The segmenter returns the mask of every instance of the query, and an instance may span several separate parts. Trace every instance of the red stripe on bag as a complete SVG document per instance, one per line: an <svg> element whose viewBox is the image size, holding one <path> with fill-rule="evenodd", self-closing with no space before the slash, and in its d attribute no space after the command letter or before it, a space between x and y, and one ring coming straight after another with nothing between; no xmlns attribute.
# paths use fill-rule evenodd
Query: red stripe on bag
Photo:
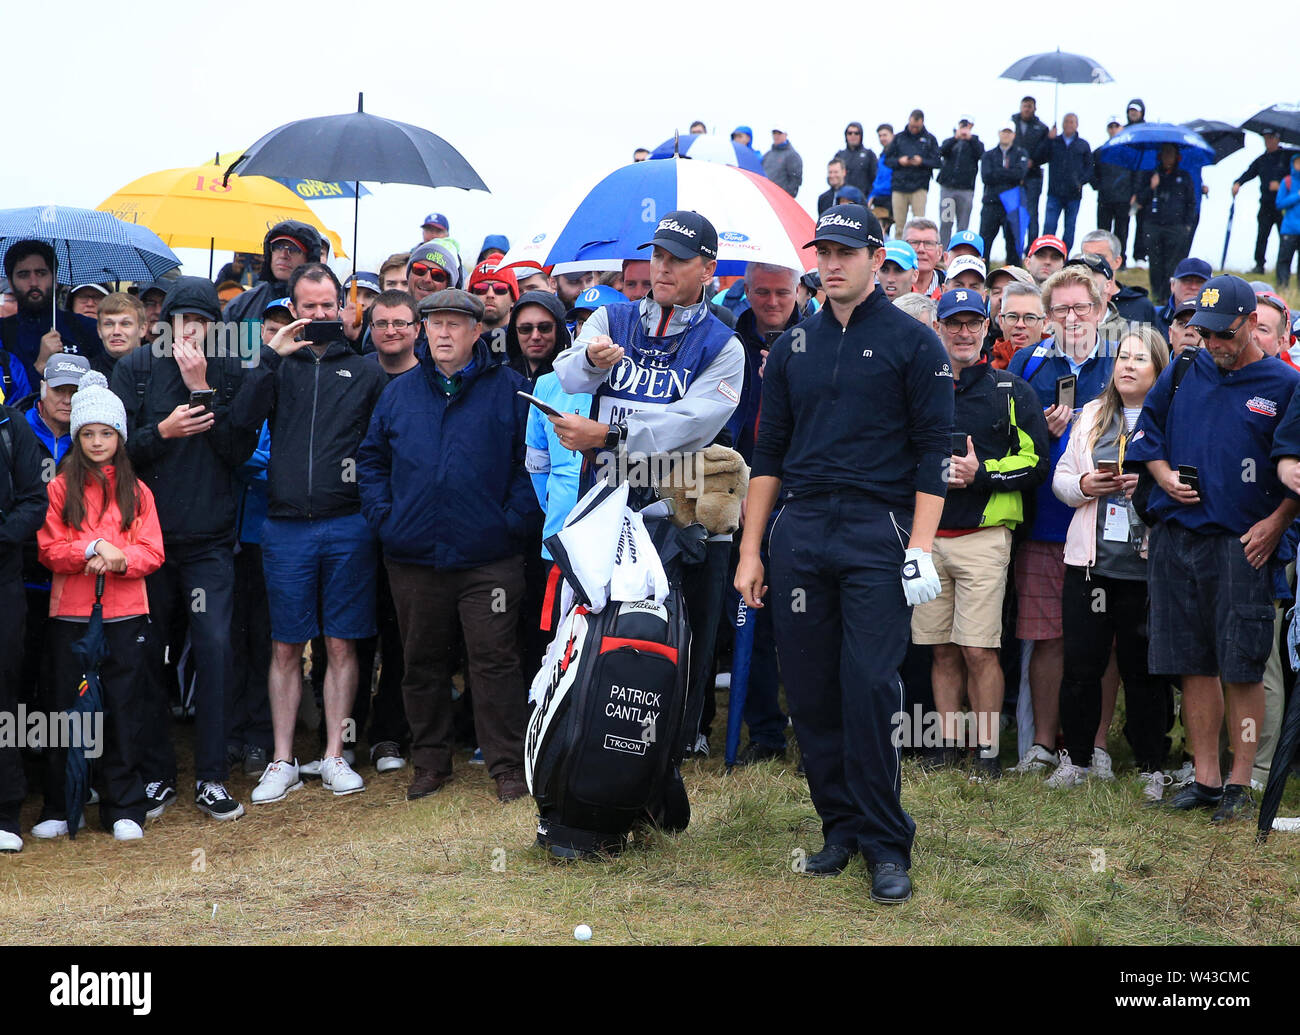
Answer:
<svg viewBox="0 0 1300 1035"><path fill-rule="evenodd" d="M650 641L612 637L607 636L602 638L600 653L602 654L625 647L629 647L646 652L657 654L666 658L674 664L678 662L678 650L670 646Z"/></svg>
<svg viewBox="0 0 1300 1035"><path fill-rule="evenodd" d="M558 565L553 563L548 573L544 599L541 611L539 626L541 631L552 632L557 628L556 602L558 586L561 575Z"/></svg>

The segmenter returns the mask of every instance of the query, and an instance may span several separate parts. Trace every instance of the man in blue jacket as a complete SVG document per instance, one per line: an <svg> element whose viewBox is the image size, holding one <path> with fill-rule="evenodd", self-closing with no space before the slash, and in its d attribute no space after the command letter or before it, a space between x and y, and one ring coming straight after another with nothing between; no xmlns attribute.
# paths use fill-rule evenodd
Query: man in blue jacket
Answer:
<svg viewBox="0 0 1300 1035"><path fill-rule="evenodd" d="M1063 237L1069 251L1073 248L1076 219L1081 200L1083 186L1091 182L1094 174L1094 159L1089 142L1078 135L1078 116L1067 112L1062 122L1062 132L1058 135L1055 125L1049 130L1045 161L1050 165L1044 231L1048 235L1055 235L1058 218L1064 213Z"/></svg>
<svg viewBox="0 0 1300 1035"><path fill-rule="evenodd" d="M507 366L492 362L487 345L479 341L483 303L462 290L444 288L420 302L430 349L418 354L419 367L392 381L377 404L357 460L363 514L382 543L404 649L403 695L411 732L415 776L406 795L413 800L436 792L452 777L452 703L450 691L456 615L464 631L478 744L502 802L524 797L523 746L527 692L520 668L516 634L524 581L524 548L536 537L541 515L525 463L528 404L515 393L529 387L522 376Z"/></svg>
<svg viewBox="0 0 1300 1035"><path fill-rule="evenodd" d="M1181 675L1184 723L1196 770L1195 780L1168 802L1174 810L1213 809L1213 823L1245 818L1253 811L1249 788L1265 706L1263 679L1274 636L1272 560L1280 538L1300 510L1300 503L1280 478L1273 462L1300 455L1293 420L1300 374L1262 352L1255 340L1256 299L1248 283L1227 274L1206 281L1191 321L1205 343L1190 362L1170 363L1147 397L1126 457L1144 463L1155 481L1148 507L1158 520L1149 537L1150 636L1149 669L1154 674ZM1226 714L1233 764L1225 784L1220 767L1219 736ZM1172 379L1183 369L1176 391Z"/></svg>

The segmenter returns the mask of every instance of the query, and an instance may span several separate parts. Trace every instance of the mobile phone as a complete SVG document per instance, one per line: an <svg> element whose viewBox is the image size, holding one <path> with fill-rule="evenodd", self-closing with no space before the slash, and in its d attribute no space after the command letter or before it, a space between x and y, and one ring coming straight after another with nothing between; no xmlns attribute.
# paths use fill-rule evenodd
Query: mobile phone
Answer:
<svg viewBox="0 0 1300 1035"><path fill-rule="evenodd" d="M313 321L302 328L301 332L303 340L315 345L322 346L344 339L342 321Z"/></svg>
<svg viewBox="0 0 1300 1035"><path fill-rule="evenodd" d="M967 435L963 433L953 432L951 438L952 455L957 456L965 456L967 453Z"/></svg>
<svg viewBox="0 0 1300 1035"><path fill-rule="evenodd" d="M191 391L189 401L189 408L199 407L205 409L210 410L212 406L212 401L215 395L215 391L210 389L201 391Z"/></svg>
<svg viewBox="0 0 1300 1035"><path fill-rule="evenodd" d="M1099 460L1096 465L1098 473L1119 477L1120 473L1120 466L1118 460Z"/></svg>
<svg viewBox="0 0 1300 1035"><path fill-rule="evenodd" d="M1065 405L1074 410L1077 375L1069 374L1057 379L1056 384L1056 406Z"/></svg>
<svg viewBox="0 0 1300 1035"><path fill-rule="evenodd" d="M1178 465L1178 477L1180 482L1192 489L1199 494L1199 477L1198 470L1195 466L1189 465Z"/></svg>
<svg viewBox="0 0 1300 1035"><path fill-rule="evenodd" d="M546 415L549 416L560 417L566 415L541 399L524 391L517 391L516 394L522 397Z"/></svg>

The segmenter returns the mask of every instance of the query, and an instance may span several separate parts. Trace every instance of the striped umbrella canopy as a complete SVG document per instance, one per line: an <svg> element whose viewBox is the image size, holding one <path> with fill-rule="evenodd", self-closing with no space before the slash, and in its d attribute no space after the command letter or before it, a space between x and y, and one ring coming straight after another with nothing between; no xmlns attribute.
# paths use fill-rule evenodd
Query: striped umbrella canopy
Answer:
<svg viewBox="0 0 1300 1035"><path fill-rule="evenodd" d="M729 165L677 157L629 164L613 171L588 191L576 207L561 207L531 235L512 248L501 265L529 262L564 268L616 269L623 259L649 259L649 252L638 248L652 239L658 220L673 210L693 210L705 216L719 233L718 276L741 275L749 262L763 262L803 272L816 268L815 251L802 248L815 235L814 219L782 189L763 176Z"/></svg>
<svg viewBox="0 0 1300 1035"><path fill-rule="evenodd" d="M761 158L754 149L746 145L737 143L729 138L711 134L692 134L668 139L655 148L650 157L654 160L680 155L695 160L704 160L733 166L763 175Z"/></svg>
<svg viewBox="0 0 1300 1035"><path fill-rule="evenodd" d="M108 281L150 282L180 265L180 261L163 241L148 228L123 221L105 212L62 206L49 205L0 210L0 259L16 241L28 239L42 240L53 247L57 262L57 282L66 285Z"/></svg>

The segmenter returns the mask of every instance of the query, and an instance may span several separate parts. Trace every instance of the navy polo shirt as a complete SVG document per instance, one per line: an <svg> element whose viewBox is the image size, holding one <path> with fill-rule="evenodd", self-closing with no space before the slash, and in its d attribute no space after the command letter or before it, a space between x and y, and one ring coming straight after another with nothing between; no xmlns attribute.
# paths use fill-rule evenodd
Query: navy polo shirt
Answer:
<svg viewBox="0 0 1300 1035"><path fill-rule="evenodd" d="M1175 468L1188 464L1198 469L1201 502L1188 507L1174 502L1157 486L1152 489L1149 508L1160 518L1206 534L1230 534L1238 536L1269 515L1290 495L1278 479L1274 459L1275 439L1300 384L1300 372L1269 356L1234 371L1221 371L1207 350L1200 349L1174 395L1172 387L1173 362L1165 369L1147 397L1125 457L1138 462L1162 459Z"/></svg>

